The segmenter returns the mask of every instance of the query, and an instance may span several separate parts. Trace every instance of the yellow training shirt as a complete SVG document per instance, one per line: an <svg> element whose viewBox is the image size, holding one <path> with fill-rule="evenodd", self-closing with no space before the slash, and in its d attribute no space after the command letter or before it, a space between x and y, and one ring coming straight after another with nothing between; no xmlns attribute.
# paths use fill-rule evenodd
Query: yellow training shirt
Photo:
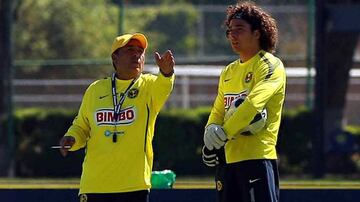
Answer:
<svg viewBox="0 0 360 202"><path fill-rule="evenodd" d="M67 131L66 136L73 136L76 141L70 151L74 151L84 147L86 148L86 154L83 163L83 169L80 184L80 193L111 193L128 192L140 190L148 190L151 186L150 180L153 161L153 153L152 142L156 117L172 90L175 76L165 77L161 74L157 76L149 74L141 74L132 87L130 88L121 108L120 115L116 121L117 141L113 143L113 133L115 131L114 109L111 82L111 77L96 81L89 86L85 93L77 116L74 120L72 125ZM116 79L116 83L117 99L120 99L121 93L124 93L133 80L122 80Z"/></svg>
<svg viewBox="0 0 360 202"><path fill-rule="evenodd" d="M285 94L286 77L284 67L280 59L265 51L261 51L249 60L243 63L237 60L225 67L220 76L218 90L218 94L215 100L214 105L210 114L207 125L213 123L222 125L229 139L225 146L226 163L232 163L246 160L257 159L276 159L277 156L275 147L281 119L281 115ZM264 128L257 134L248 136L240 135L239 132L249 124L257 113L261 112L266 107L268 117ZM246 96L245 101L240 105L232 116L224 123L225 110L230 106L231 102L239 96Z"/></svg>

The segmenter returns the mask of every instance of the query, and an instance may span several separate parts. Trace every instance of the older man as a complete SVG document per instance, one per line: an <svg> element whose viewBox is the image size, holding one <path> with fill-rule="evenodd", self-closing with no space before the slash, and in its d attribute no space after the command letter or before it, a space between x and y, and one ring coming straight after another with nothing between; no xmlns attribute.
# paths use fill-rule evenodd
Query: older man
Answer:
<svg viewBox="0 0 360 202"><path fill-rule="evenodd" d="M150 181L153 162L153 153L152 142L156 117L172 90L174 81L174 58L170 49L161 56L155 51L155 59L160 71L159 75L143 74L145 58L145 51L148 45L147 39L142 33L120 35L114 39L111 50L111 56L115 72L108 78L97 80L89 86L84 95L78 114L70 127L60 142L61 152L64 156L69 152L85 147L86 151L80 185L79 197L81 201L95 202L100 201L133 202L148 202L148 195L151 185Z"/></svg>

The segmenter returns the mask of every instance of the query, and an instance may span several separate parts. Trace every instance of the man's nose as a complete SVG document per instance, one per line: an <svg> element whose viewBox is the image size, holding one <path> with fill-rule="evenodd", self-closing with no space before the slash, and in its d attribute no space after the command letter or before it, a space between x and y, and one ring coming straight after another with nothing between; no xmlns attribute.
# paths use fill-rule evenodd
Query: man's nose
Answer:
<svg viewBox="0 0 360 202"><path fill-rule="evenodd" d="M233 40L236 38L236 34L233 32L229 32L228 35L228 39Z"/></svg>

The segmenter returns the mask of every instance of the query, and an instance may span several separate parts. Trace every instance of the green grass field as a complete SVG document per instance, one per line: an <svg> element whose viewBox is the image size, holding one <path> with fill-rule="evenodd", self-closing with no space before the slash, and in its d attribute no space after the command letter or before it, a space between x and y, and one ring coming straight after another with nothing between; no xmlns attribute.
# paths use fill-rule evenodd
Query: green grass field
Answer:
<svg viewBox="0 0 360 202"><path fill-rule="evenodd" d="M0 178L0 189L79 189L79 179L75 178L63 179L41 179L19 178ZM332 178L319 180L307 179L302 180L296 179L284 179L280 181L280 185L281 189L360 189L360 181L357 179L351 180L347 180ZM173 189L214 189L215 185L211 177L178 177L175 182Z"/></svg>

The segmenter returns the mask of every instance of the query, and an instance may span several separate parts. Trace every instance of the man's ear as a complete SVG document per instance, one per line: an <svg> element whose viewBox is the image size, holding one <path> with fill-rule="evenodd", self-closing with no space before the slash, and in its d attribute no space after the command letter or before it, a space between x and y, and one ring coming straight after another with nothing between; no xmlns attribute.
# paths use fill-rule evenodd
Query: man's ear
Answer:
<svg viewBox="0 0 360 202"><path fill-rule="evenodd" d="M115 60L116 62L117 56L115 53L115 52L111 54L112 62L112 64L116 72L116 67L114 63Z"/></svg>
<svg viewBox="0 0 360 202"><path fill-rule="evenodd" d="M116 54L112 53L111 56L112 60L115 60L117 56Z"/></svg>
<svg viewBox="0 0 360 202"><path fill-rule="evenodd" d="M145 52L144 52L141 57L142 57L143 61L143 64L145 64L145 61L146 57L145 56Z"/></svg>
<svg viewBox="0 0 360 202"><path fill-rule="evenodd" d="M254 34L257 39L260 39L261 35L260 30L256 29L258 30L254 30Z"/></svg>

